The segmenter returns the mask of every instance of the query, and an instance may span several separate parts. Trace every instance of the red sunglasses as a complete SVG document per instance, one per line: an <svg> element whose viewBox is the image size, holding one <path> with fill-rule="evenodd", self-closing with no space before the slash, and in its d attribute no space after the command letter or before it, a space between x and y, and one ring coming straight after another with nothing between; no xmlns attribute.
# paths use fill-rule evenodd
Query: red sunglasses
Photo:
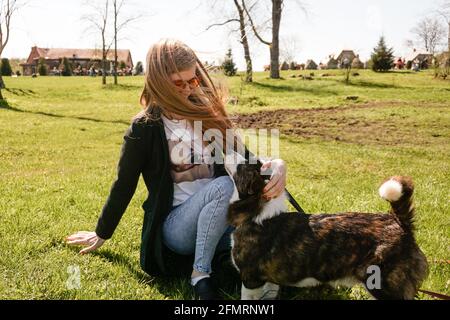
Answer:
<svg viewBox="0 0 450 320"><path fill-rule="evenodd" d="M196 88L200 86L200 82L196 75L195 77L194 77L191 79L186 81L182 80L176 80L172 81L174 85L182 89L185 89L188 84L190 87L191 88Z"/></svg>

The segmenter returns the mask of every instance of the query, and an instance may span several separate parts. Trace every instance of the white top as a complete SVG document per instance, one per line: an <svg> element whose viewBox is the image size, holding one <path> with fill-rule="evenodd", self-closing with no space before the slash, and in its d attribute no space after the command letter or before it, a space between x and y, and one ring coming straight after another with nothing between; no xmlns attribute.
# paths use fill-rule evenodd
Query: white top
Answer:
<svg viewBox="0 0 450 320"><path fill-rule="evenodd" d="M170 171L174 184L174 189L173 206L181 204L207 184L214 179L214 169L213 164L206 164L211 162L205 149L202 137L202 132L194 132L191 122L185 119L181 120L171 120L163 115L161 117L163 121L168 142L171 165Z"/></svg>

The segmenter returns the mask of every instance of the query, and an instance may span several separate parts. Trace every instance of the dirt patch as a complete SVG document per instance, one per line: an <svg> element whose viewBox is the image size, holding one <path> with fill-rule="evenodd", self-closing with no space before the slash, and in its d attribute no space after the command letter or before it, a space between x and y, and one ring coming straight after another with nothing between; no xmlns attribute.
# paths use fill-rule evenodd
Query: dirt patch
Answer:
<svg viewBox="0 0 450 320"><path fill-rule="evenodd" d="M408 145L425 145L435 143L436 139L443 138L440 133L427 133L426 130L434 130L428 126L423 130L425 125L412 122L405 117L385 117L380 120L368 119L351 113L356 109L368 109L400 106L406 103L393 103L374 103L326 108L304 109L285 109L270 111L263 111L251 114L234 115L233 120L238 128L264 128L268 129L273 128L279 129L281 134L293 137L306 138L320 138L328 141L332 140L359 144Z"/></svg>

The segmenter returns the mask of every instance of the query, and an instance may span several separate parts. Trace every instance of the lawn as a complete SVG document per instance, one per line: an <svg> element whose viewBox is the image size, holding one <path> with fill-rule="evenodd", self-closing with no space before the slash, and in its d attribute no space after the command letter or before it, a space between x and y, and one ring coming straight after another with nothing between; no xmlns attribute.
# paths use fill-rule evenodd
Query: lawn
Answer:
<svg viewBox="0 0 450 320"><path fill-rule="evenodd" d="M0 109L0 299L191 299L188 279L149 278L139 267L139 246L143 214L141 206L146 197L146 189L142 180L112 239L96 252L85 256L77 255L78 249L64 245L64 237L78 230L93 230L116 173L116 167L123 135L132 118L140 109L138 102L143 82L143 77L119 78L121 86L108 85L102 89L99 78L20 77L4 79L8 88L2 92L8 101ZM310 72L282 72L282 80L268 80L268 73L255 73L253 84L242 84L240 77L226 78L215 76L230 88L230 93L239 103L229 105L229 112L236 115L236 122L243 127L275 127L281 130L281 157L288 163L288 188L306 211L311 213L352 211L375 212L388 211L388 204L379 198L376 190L383 178L396 174L413 176L416 187L416 239L430 261L430 273L422 288L450 295L450 169L450 81L434 80L431 72L393 72L384 74L362 71L347 86L340 71L315 71L311 81L297 77ZM334 289L323 286L311 289L289 289L285 299L368 299L361 287ZM239 298L237 287L231 287L222 292L226 299ZM78 268L81 278L80 287L72 288L73 268ZM431 299L420 293L419 299Z"/></svg>

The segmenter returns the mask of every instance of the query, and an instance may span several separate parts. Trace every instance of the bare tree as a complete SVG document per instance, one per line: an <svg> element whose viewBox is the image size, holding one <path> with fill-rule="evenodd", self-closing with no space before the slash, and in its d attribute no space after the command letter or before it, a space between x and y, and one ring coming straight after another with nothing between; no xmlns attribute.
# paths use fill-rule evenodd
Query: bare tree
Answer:
<svg viewBox="0 0 450 320"><path fill-rule="evenodd" d="M445 30L440 21L434 18L428 17L420 21L417 26L412 29L412 32L416 35L418 40L425 48L429 52L434 55L438 46L444 38L445 34Z"/></svg>
<svg viewBox="0 0 450 320"><path fill-rule="evenodd" d="M93 2L86 2L86 6L88 6L92 13L86 15L81 18L89 23L89 30L93 29L101 34L102 46L102 84L106 86L106 79L107 57L110 49L112 45L114 39L111 40L109 35L107 31L109 8L110 3L109 0L105 0L102 4L100 4Z"/></svg>
<svg viewBox="0 0 450 320"><path fill-rule="evenodd" d="M295 59L300 48L300 43L298 38L294 35L290 35L290 36L283 37L281 40L280 51L280 56L282 60L287 62L288 63L296 62L295 61Z"/></svg>
<svg viewBox="0 0 450 320"><path fill-rule="evenodd" d="M262 43L268 46L270 50L270 77L276 79L280 78L279 69L279 62L280 50L279 46L280 32L281 19L285 1L283 0L271 0L271 41L264 40L260 30L261 26L256 23L254 19L255 15L247 10L246 2L247 1L243 0L242 3L251 25L253 32L258 40ZM306 12L305 8L300 1L295 1L296 5L297 3L303 11ZM257 1L260 2L261 0Z"/></svg>
<svg viewBox="0 0 450 320"><path fill-rule="evenodd" d="M448 1L444 1L441 6L437 11L438 16L443 17L448 26L448 50L450 53L450 1L446 0Z"/></svg>
<svg viewBox="0 0 450 320"><path fill-rule="evenodd" d="M248 25L248 22L245 16L244 7L244 0L233 0L235 7L237 11L237 17L230 18L223 22L209 25L206 30L208 30L213 27L218 26L222 26L226 25L230 23L239 23L240 40L238 41L242 44L244 51L244 56L246 63L246 75L245 82L252 82L253 70L249 44L247 33L246 29ZM214 0L213 7L215 7L218 3ZM248 10L251 11L251 8Z"/></svg>
<svg viewBox="0 0 450 320"><path fill-rule="evenodd" d="M124 29L132 22L142 17L142 15L130 16L126 17L119 22L119 17L121 14L126 1L124 0L113 0L114 27L114 63L113 68L114 72L114 84L116 85L118 84L117 73L118 59L117 50L118 36L120 32Z"/></svg>
<svg viewBox="0 0 450 320"><path fill-rule="evenodd" d="M270 77L275 79L279 78L279 37L280 26L284 0L271 0L272 6L272 11L271 9L272 17L272 41L267 41L263 39L250 13L245 4L245 0L242 1L244 10L246 13L250 22L253 31L257 39L270 48Z"/></svg>
<svg viewBox="0 0 450 320"><path fill-rule="evenodd" d="M3 52L9 40L10 34L11 19L14 13L18 10L19 6L16 0L9 0L3 1L0 2L0 59ZM0 100L4 100L2 95L1 90L5 88L5 85L1 73L0 74L0 96Z"/></svg>

